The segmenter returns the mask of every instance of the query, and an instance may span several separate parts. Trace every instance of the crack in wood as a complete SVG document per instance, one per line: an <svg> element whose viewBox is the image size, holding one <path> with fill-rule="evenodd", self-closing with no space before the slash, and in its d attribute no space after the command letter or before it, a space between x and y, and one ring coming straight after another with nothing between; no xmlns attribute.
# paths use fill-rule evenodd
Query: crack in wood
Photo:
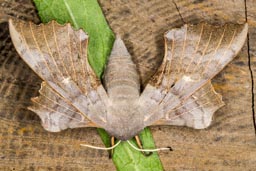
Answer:
<svg viewBox="0 0 256 171"><path fill-rule="evenodd" d="M251 62L250 47L250 40L249 33L248 31L247 38L247 48L248 60L248 64L251 80L251 92L252 98L251 102L252 101L251 105L252 113L253 122L255 134L256 136L256 122L255 109L254 94L254 77L251 65L252 65ZM245 8L245 15L246 23L248 19L247 18L248 14L247 7L247 0L244 0Z"/></svg>
<svg viewBox="0 0 256 171"><path fill-rule="evenodd" d="M177 11L181 19L184 24L186 23L183 18L177 5L175 1L173 0L172 0L173 4L174 4Z"/></svg>

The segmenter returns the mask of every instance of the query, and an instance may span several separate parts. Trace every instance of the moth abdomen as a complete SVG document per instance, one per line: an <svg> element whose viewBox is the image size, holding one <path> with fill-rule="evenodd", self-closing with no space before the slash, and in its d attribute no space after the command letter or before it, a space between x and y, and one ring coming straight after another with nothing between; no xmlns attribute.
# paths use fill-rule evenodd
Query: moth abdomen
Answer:
<svg viewBox="0 0 256 171"><path fill-rule="evenodd" d="M104 73L104 79L105 87L111 99L125 99L137 98L139 97L140 89L140 84L138 72L137 73L136 67L132 60L130 55L127 50L123 42L120 38L117 38L114 44L113 49L109 58L108 63L106 69Z"/></svg>

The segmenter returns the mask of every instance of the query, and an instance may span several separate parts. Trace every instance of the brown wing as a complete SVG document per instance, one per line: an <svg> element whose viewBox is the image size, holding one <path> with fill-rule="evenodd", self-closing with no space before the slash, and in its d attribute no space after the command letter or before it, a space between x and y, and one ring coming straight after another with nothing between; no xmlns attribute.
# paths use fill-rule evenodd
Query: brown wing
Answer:
<svg viewBox="0 0 256 171"><path fill-rule="evenodd" d="M182 103L178 106L165 113L165 117L157 121L154 125L172 125L185 126L192 127L198 129L202 129L208 127L211 123L214 112L224 105L224 103L222 100L220 95L214 91L214 89L210 81L209 81L192 95Z"/></svg>
<svg viewBox="0 0 256 171"><path fill-rule="evenodd" d="M185 25L179 29L173 29L165 34L165 44L166 50L163 62L158 71L150 81L141 96L140 104L148 106L145 110L146 115L145 120L146 125L150 125L155 122L161 119L161 123L168 124L172 124L174 123L171 117L177 118L174 113L169 111L173 111L181 106L187 110L176 112L177 115L183 115L182 118L188 118L192 116L187 113L189 109L189 101L193 100L193 96L198 96L195 94L205 94L204 89L211 91L211 93L205 95L206 99L209 99L215 92L206 84L218 73L235 57L242 47L245 41L248 29L247 24L241 25L228 24L223 26L214 26L203 23L196 25ZM205 107L200 107L203 114L201 114L207 117L212 117L212 114L217 108L212 106L211 109L205 109ZM200 125L196 125L193 122L184 124L195 128L205 128L210 124ZM194 100L192 107L197 106L197 104L202 99ZM198 116L193 114L198 119L200 120L200 114ZM182 120L185 122L191 122L188 120ZM219 102L218 107L223 105ZM212 118L206 118L210 121ZM202 116L201 119L206 119ZM179 125L182 124L175 122Z"/></svg>
<svg viewBox="0 0 256 171"><path fill-rule="evenodd" d="M44 82L42 82L41 87L39 91L40 95L39 97L32 98L33 105L29 107L30 110L38 114L41 119L43 127L47 130L53 132L57 132L68 128L85 127L97 127L96 125L87 118L87 116L80 112L74 107L70 104L69 105L70 102L65 99Z"/></svg>
<svg viewBox="0 0 256 171"><path fill-rule="evenodd" d="M62 26L53 21L45 25L36 25L19 21L14 21L10 20L9 23L10 34L15 47L22 58L46 83L51 89L55 91L55 95L59 96L66 101L66 104L80 114L82 122L86 117L94 123L101 127L105 124L105 119L106 115L105 104L107 99L106 92L90 66L87 59L87 50L88 36L81 30L74 31L69 24ZM41 108L37 107L37 111L44 111L45 109L42 105ZM67 123L66 127L75 127L71 123ZM35 102L41 101L43 97L39 97ZM57 108L54 110L58 111L58 106L51 106ZM50 121L53 123L57 123L59 121ZM41 119L43 114L42 112L41 112ZM50 118L55 120L55 117Z"/></svg>

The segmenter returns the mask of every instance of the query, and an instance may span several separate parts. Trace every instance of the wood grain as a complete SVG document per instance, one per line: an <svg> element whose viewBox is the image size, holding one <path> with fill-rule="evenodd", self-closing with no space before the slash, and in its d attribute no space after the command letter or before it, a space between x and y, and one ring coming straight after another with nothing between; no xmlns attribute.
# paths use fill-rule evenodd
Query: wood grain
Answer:
<svg viewBox="0 0 256 171"><path fill-rule="evenodd" d="M111 160L108 160L106 152L78 148L77 144L83 141L96 145L102 145L101 140L94 129L80 129L70 130L55 134L46 132L40 125L39 118L33 113L26 110L26 106L30 104L30 98L36 95L41 81L19 58L11 44L6 23L1 23L0 28L0 45L1 49L0 56L0 142L0 170L103 170L116 170ZM227 104L216 113L212 126L205 130L195 130L187 128L169 126L151 127L157 146L172 146L175 152L161 152L160 156L165 170L256 170L256 142L253 123L252 110L251 76L248 64L248 48L246 44L236 59L230 63L214 80L214 86L217 92L223 94L223 101ZM214 23L245 23L245 7L244 0L228 0L224 2L220 0L213 1L207 0L174 0L160 0L150 1L146 0L136 1L130 0L124 1L120 0L100 1L101 6L112 29L123 37L129 51L140 69L140 73L145 82L160 65L164 51L163 33L171 28L181 26L184 22L193 24L203 21ZM254 0L247 0L247 4L250 44L250 56L254 83L256 78L256 7ZM0 7L5 9L5 14L17 17L17 13L12 11L21 11L22 7L29 9L30 13L26 12L29 16L22 19L38 21L30 1L14 1L20 5L13 9L8 11L11 2L0 0ZM5 3L4 8L1 4Z"/></svg>

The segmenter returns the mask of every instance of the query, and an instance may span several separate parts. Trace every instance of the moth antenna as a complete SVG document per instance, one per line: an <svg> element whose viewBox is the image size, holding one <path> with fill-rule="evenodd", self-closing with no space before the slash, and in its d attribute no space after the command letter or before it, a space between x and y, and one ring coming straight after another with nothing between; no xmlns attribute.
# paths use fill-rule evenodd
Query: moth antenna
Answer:
<svg viewBox="0 0 256 171"><path fill-rule="evenodd" d="M80 146L82 146L94 149L101 150L111 150L118 146L121 142L121 140L117 142L114 146L110 147L106 148L108 147L99 147L91 145L85 144L80 144Z"/></svg>
<svg viewBox="0 0 256 171"><path fill-rule="evenodd" d="M127 140L128 144L133 148L138 151L143 152L154 152L158 151L167 150L173 151L171 147L167 147L152 149L142 149L138 148L132 144L129 140Z"/></svg>

